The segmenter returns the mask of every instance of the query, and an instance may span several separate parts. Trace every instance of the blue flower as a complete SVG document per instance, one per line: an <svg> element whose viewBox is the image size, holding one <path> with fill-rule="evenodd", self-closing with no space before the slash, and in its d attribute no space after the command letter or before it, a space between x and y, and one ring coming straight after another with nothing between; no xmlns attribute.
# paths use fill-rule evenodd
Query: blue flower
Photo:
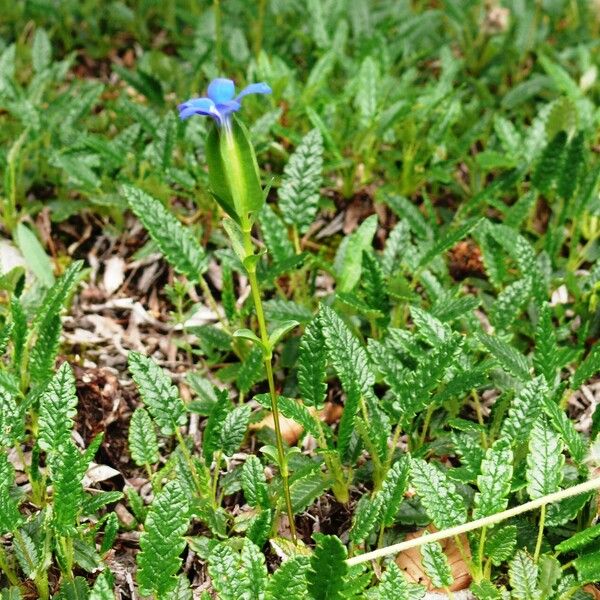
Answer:
<svg viewBox="0 0 600 600"><path fill-rule="evenodd" d="M212 117L216 121L218 125L226 125L229 123L230 115L241 108L241 99L245 96L251 94L269 94L273 90L265 83L260 83L250 84L235 97L235 86L233 81L225 78L216 78L209 84L206 97L191 99L183 103L178 106L180 119L184 120L195 114L203 115Z"/></svg>

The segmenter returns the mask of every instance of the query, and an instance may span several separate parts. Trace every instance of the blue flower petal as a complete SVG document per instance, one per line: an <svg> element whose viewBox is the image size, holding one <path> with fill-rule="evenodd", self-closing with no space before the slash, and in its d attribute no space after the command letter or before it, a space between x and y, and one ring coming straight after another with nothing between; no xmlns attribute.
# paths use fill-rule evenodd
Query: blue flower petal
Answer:
<svg viewBox="0 0 600 600"><path fill-rule="evenodd" d="M218 104L216 108L222 118L225 118L232 113L237 112L241 108L241 104L236 100L230 100L230 101Z"/></svg>
<svg viewBox="0 0 600 600"><path fill-rule="evenodd" d="M238 101L245 96L251 94L268 94L272 93L272 90L266 83L262 82L249 85L234 99Z"/></svg>
<svg viewBox="0 0 600 600"><path fill-rule="evenodd" d="M178 108L180 112L180 118L184 120L195 114L198 114L210 116L216 116L217 110L214 102L209 98L193 98L179 105Z"/></svg>
<svg viewBox="0 0 600 600"><path fill-rule="evenodd" d="M216 103L214 104L223 104L233 99L235 94L235 88L233 80L222 78L215 79L209 84L207 92L208 97Z"/></svg>

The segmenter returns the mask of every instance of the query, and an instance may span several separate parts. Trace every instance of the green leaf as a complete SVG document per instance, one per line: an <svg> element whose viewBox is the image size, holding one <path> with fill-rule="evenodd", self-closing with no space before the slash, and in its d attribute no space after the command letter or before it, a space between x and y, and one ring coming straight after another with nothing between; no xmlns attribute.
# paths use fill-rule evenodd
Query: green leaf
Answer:
<svg viewBox="0 0 600 600"><path fill-rule="evenodd" d="M445 588L450 586L453 582L452 572L450 566L441 546L438 542L431 542L421 547L422 563L425 570L435 588Z"/></svg>
<svg viewBox="0 0 600 600"><path fill-rule="evenodd" d="M587 451L587 446L581 434L575 428L573 421L567 415L555 402L552 398L545 396L543 399L543 408L553 427L560 435L570 454L573 459L578 465L582 465L586 457Z"/></svg>
<svg viewBox="0 0 600 600"><path fill-rule="evenodd" d="M251 519L246 532L247 538L259 547L262 548L271 535L273 524L273 512L269 509L263 509Z"/></svg>
<svg viewBox="0 0 600 600"><path fill-rule="evenodd" d="M582 130L573 137L568 146L557 185L557 192L565 201L569 201L574 194L584 162L585 150L585 138Z"/></svg>
<svg viewBox="0 0 600 600"><path fill-rule="evenodd" d="M45 29L41 28L36 28L33 40L32 49L32 65L35 72L38 73L42 71L49 66L52 60L52 46L48 35Z"/></svg>
<svg viewBox="0 0 600 600"><path fill-rule="evenodd" d="M327 392L326 375L327 351L319 319L315 317L306 328L300 342L297 369L298 384L302 401L307 405L320 409L324 404Z"/></svg>
<svg viewBox="0 0 600 600"><path fill-rule="evenodd" d="M590 501L592 494L580 494L564 500L560 502L549 505L547 509L546 520L547 527L554 527L561 526L576 518L579 513Z"/></svg>
<svg viewBox="0 0 600 600"><path fill-rule="evenodd" d="M307 575L309 594L313 600L344 600L345 577L348 572L348 567L346 563L347 554L346 549L337 536L318 534L314 534L313 537L317 543L316 547L310 559L310 570Z"/></svg>
<svg viewBox="0 0 600 600"><path fill-rule="evenodd" d="M59 349L62 326L59 315L54 317L46 320L36 336L36 340L30 352L29 366L31 379L32 384L42 386L52 377L54 366Z"/></svg>
<svg viewBox="0 0 600 600"><path fill-rule="evenodd" d="M589 583L597 583L600 579L600 551L596 551L579 557L573 561L573 565L577 571L578 575L578 579L582 584Z"/></svg>
<svg viewBox="0 0 600 600"><path fill-rule="evenodd" d="M543 376L538 376L525 385L517 394L511 403L508 414L503 423L501 429L501 436L505 436L511 439L516 445L526 441L535 421L538 416L543 397L547 394L547 388Z"/></svg>
<svg viewBox="0 0 600 600"><path fill-rule="evenodd" d="M307 585L306 576L309 566L309 561L308 557L302 556L294 556L283 562L279 568L271 576L266 589L266 600L278 600L285 598L303 600L307 599Z"/></svg>
<svg viewBox="0 0 600 600"><path fill-rule="evenodd" d="M244 497L250 506L255 507L259 506L267 509L269 505L267 488L263 465L257 457L253 455L249 455L246 460L242 468L241 477L241 482L244 493Z"/></svg>
<svg viewBox="0 0 600 600"><path fill-rule="evenodd" d="M488 580L483 580L478 583L472 583L469 589L475 596L479 600L503 600L506 598L497 587Z"/></svg>
<svg viewBox="0 0 600 600"><path fill-rule="evenodd" d="M402 571L395 562L391 561L388 564L379 584L375 589L376 593L372 596L374 600L411 600L412 596L410 594L409 587L405 577Z"/></svg>
<svg viewBox="0 0 600 600"><path fill-rule="evenodd" d="M503 330L507 330L514 322L518 318L521 311L531 294L531 281L527 276L512 283L499 293L491 309L490 316L491 321L496 329Z"/></svg>
<svg viewBox="0 0 600 600"><path fill-rule="evenodd" d="M40 331L48 328L47 320L54 319L59 313L70 297L79 279L83 261L74 261L63 274L46 293L42 302L36 313L33 327Z"/></svg>
<svg viewBox="0 0 600 600"><path fill-rule="evenodd" d="M582 548L590 544L600 536L600 524L596 524L577 533L555 546L555 550L558 552L563 553L571 552Z"/></svg>
<svg viewBox="0 0 600 600"><path fill-rule="evenodd" d="M293 245L288 236L287 228L279 216L274 211L269 204L265 204L262 209L259 218L264 241L275 263L280 263L294 256L295 252Z"/></svg>
<svg viewBox="0 0 600 600"><path fill-rule="evenodd" d="M311 434L319 442L323 436L322 428L316 417L312 415L302 403L294 399L283 396L278 396L278 407L281 414L286 418L292 419L303 427L304 431ZM264 407L271 410L271 398L269 394L259 394L253 398Z"/></svg>
<svg viewBox="0 0 600 600"><path fill-rule="evenodd" d="M334 268L337 274L337 292L349 292L353 289L360 279L362 270L362 264L363 252L371 247L372 241L377 229L378 223L377 215L372 215L364 220L356 231L350 235L346 237L340 245L334 263Z"/></svg>
<svg viewBox="0 0 600 600"><path fill-rule="evenodd" d="M551 390L555 385L560 356L556 335L552 322L552 315L548 304L544 303L540 309L539 317L535 332L535 353L533 363L537 373L543 375Z"/></svg>
<svg viewBox="0 0 600 600"><path fill-rule="evenodd" d="M232 408L227 390L220 390L215 387L213 389L216 396L216 400L213 404L204 430L203 439L203 452L207 465L212 463L214 453L219 449L221 434L225 420Z"/></svg>
<svg viewBox="0 0 600 600"><path fill-rule="evenodd" d="M142 223L161 252L176 271L184 275L191 281L198 281L200 276L207 269L207 257L196 236L168 211L159 200L152 197L140 189L130 185L124 185L121 190L128 202L131 209Z"/></svg>
<svg viewBox="0 0 600 600"><path fill-rule="evenodd" d="M52 463L52 476L54 491L53 499L54 511L54 526L59 534L65 536L70 536L74 534L78 519L81 512L83 501L83 493L82 480L87 468L78 449L71 440L67 440L61 443L60 451Z"/></svg>
<svg viewBox="0 0 600 600"><path fill-rule="evenodd" d="M142 595L154 594L161 597L173 590L177 584L176 575L179 571L182 561L180 556L186 544L184 535L188 527L189 515L189 500L177 481L171 481L165 485L161 492L156 496L151 506L146 519L143 532L140 537L140 546L141 550L137 556L137 579Z"/></svg>
<svg viewBox="0 0 600 600"><path fill-rule="evenodd" d="M269 335L269 344L271 349L275 349L280 340L288 333L298 326L300 323L295 320L290 320L280 323Z"/></svg>
<svg viewBox="0 0 600 600"><path fill-rule="evenodd" d="M311 310L295 302L279 298L273 298L264 302L263 306L266 318L269 322L295 320L303 324L307 324L314 318Z"/></svg>
<svg viewBox="0 0 600 600"><path fill-rule="evenodd" d="M258 547L248 539L245 539L241 551L241 566L243 586L240 592L240 597L254 600L263 600L265 596L265 590L267 582L267 570L265 562L265 557Z"/></svg>
<svg viewBox="0 0 600 600"><path fill-rule="evenodd" d="M401 458L393 464L387 473L383 481L379 494L382 499L381 522L388 527L392 525L398 513L400 506L404 499L404 495L408 487L408 478L410 466L410 461L406 458Z"/></svg>
<svg viewBox="0 0 600 600"><path fill-rule="evenodd" d="M558 491L562 480L562 469L565 461L563 453L562 443L559 437L550 426L546 417L540 417L532 428L529 444L529 453L527 457L527 468L526 472L527 486L527 492L532 500Z"/></svg>
<svg viewBox="0 0 600 600"><path fill-rule="evenodd" d="M24 405L17 405L16 398L17 392L0 387L0 448L5 447L9 448L15 443L22 443L22 439L25 431L24 422Z"/></svg>
<svg viewBox="0 0 600 600"><path fill-rule="evenodd" d="M70 439L75 417L77 412L77 399L74 375L69 364L64 362L50 381L45 391L40 398L39 417L39 432L38 443L41 448L48 452L55 452L63 448L65 443Z"/></svg>
<svg viewBox="0 0 600 600"><path fill-rule="evenodd" d="M130 352L128 356L128 368L143 401L155 421L164 435L172 435L177 427L183 426L187 421L186 409L176 387L172 385L170 377L161 369L155 361L137 352Z"/></svg>
<svg viewBox="0 0 600 600"><path fill-rule="evenodd" d="M517 527L514 525L508 525L501 527L496 527L488 533L485 543L485 553L495 566L499 566L512 557L515 551L517 540Z"/></svg>
<svg viewBox="0 0 600 600"><path fill-rule="evenodd" d="M411 459L411 470L412 482L428 515L439 530L466 523L466 510L463 498L458 494L454 485L440 469L421 459Z"/></svg>
<svg viewBox="0 0 600 600"><path fill-rule="evenodd" d="M280 188L278 189L279 204L284 220L288 225L295 226L300 234L304 234L313 223L317 213L322 181L323 157L323 141L319 129L314 129L305 135L301 142L289 159L284 171Z"/></svg>
<svg viewBox="0 0 600 600"><path fill-rule="evenodd" d="M600 345L596 343L586 358L580 363L572 377L570 388L576 390L578 389L595 374L600 371Z"/></svg>
<svg viewBox="0 0 600 600"><path fill-rule="evenodd" d="M498 361L501 367L508 373L523 381L529 381L530 377L528 361L519 351L497 336L493 336L482 333L478 333L478 339L485 347Z"/></svg>
<svg viewBox="0 0 600 600"><path fill-rule="evenodd" d="M159 461L159 453L158 442L153 422L148 413L144 408L137 408L134 412L131 419L128 438L130 454L133 460L138 466L151 465Z"/></svg>
<svg viewBox="0 0 600 600"><path fill-rule="evenodd" d="M524 550L519 550L511 562L509 572L510 584L512 588L512 597L518 600L541 600L541 593L538 587L538 568L528 554Z"/></svg>
<svg viewBox="0 0 600 600"><path fill-rule="evenodd" d="M383 497L379 494L375 494L371 497L365 494L360 499L355 509L352 527L350 531L350 539L353 543L358 544L364 541L369 535L379 520L383 502Z"/></svg>
<svg viewBox="0 0 600 600"><path fill-rule="evenodd" d="M245 358L239 370L236 383L237 382L238 389L245 394L259 381L265 378L265 373L263 357L263 352L261 348L254 346Z"/></svg>
<svg viewBox="0 0 600 600"><path fill-rule="evenodd" d="M290 492L292 503L292 509L294 514L298 514L304 511L330 487L330 482L322 475L320 471L311 471L306 475L297 479L290 484Z"/></svg>
<svg viewBox="0 0 600 600"><path fill-rule="evenodd" d="M50 287L55 283L52 264L50 259L35 234L23 223L19 223L15 231L15 241L22 253L28 266L43 286Z"/></svg>
<svg viewBox="0 0 600 600"><path fill-rule="evenodd" d="M513 454L508 440L500 439L486 451L485 457L481 463L481 472L476 479L479 490L474 499L475 507L472 518L477 519L497 513L506 509L511 488L513 472Z"/></svg>
<svg viewBox="0 0 600 600"><path fill-rule="evenodd" d="M242 405L236 407L228 413L223 422L220 432L220 447L226 456L231 456L238 451L245 436L249 421L251 410L250 405Z"/></svg>
<svg viewBox="0 0 600 600"><path fill-rule="evenodd" d="M17 502L10 493L15 481L15 473L14 468L8 460L7 456L4 452L0 451L0 534L2 536L20 526L22 519Z"/></svg>
<svg viewBox="0 0 600 600"><path fill-rule="evenodd" d="M553 138L543 151L536 168L532 176L532 182L540 191L546 194L549 192L553 184L560 175L567 141L567 134L561 130Z"/></svg>

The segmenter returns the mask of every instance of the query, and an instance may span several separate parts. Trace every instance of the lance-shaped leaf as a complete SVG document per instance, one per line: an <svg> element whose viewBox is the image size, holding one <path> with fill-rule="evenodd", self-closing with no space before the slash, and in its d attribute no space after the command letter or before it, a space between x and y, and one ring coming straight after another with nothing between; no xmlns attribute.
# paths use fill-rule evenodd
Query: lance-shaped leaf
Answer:
<svg viewBox="0 0 600 600"><path fill-rule="evenodd" d="M388 527L392 525L398 512L408 486L408 478L410 465L410 461L405 457L394 463L388 471L383 482L379 494L382 498L381 518L381 522Z"/></svg>
<svg viewBox="0 0 600 600"><path fill-rule="evenodd" d="M463 498L458 494L454 485L440 469L421 459L412 459L411 468L412 482L428 515L439 530L462 524L466 521L466 510Z"/></svg>
<svg viewBox="0 0 600 600"><path fill-rule="evenodd" d="M172 385L170 377L151 359L137 352L129 352L128 367L142 399L150 413L164 435L170 435L174 433L176 428L185 424L187 420L186 409L176 387Z"/></svg>
<svg viewBox="0 0 600 600"><path fill-rule="evenodd" d="M546 302L541 307L538 321L535 332L535 345L534 366L537 373L543 375L550 389L554 388L557 372L558 364L560 356L556 335L552 322L550 308Z"/></svg>
<svg viewBox="0 0 600 600"><path fill-rule="evenodd" d="M517 394L512 401L507 416L502 425L501 432L501 437L507 437L517 444L525 442L528 438L532 427L538 415L543 398L547 393L547 388L543 376L538 376L525 385Z"/></svg>
<svg viewBox="0 0 600 600"><path fill-rule="evenodd" d="M513 453L508 440L500 439L490 448L486 452L485 456L481 463L481 471L477 478L479 492L474 496L475 508L473 514L474 519L491 515L506 509L510 492L513 472Z"/></svg>
<svg viewBox="0 0 600 600"><path fill-rule="evenodd" d="M77 400L75 380L70 364L64 362L49 383L45 391L40 398L39 419L39 433L38 442L40 447L47 452L57 451L70 439L73 423L77 410Z"/></svg>
<svg viewBox="0 0 600 600"><path fill-rule="evenodd" d="M438 542L431 542L421 546L422 564L434 587L437 588L446 588L454 583L450 566L441 546Z"/></svg>
<svg viewBox="0 0 600 600"><path fill-rule="evenodd" d="M345 589L345 577L349 571L346 561L347 555L346 548L336 536L319 534L314 534L317 545L310 559L310 569L307 575L309 595L315 600L344 600L346 597L344 593Z"/></svg>
<svg viewBox="0 0 600 600"><path fill-rule="evenodd" d="M226 456L231 456L239 450L246 433L251 412L251 406L247 404L236 407L228 413L223 422L220 432L220 447Z"/></svg>
<svg viewBox="0 0 600 600"><path fill-rule="evenodd" d="M376 493L371 497L364 495L359 501L356 507L350 536L351 541L355 543L359 543L365 540L378 522L382 506L383 499L381 494Z"/></svg>
<svg viewBox="0 0 600 600"><path fill-rule="evenodd" d="M541 600L541 593L538 586L538 568L529 555L524 550L519 550L511 562L509 571L510 583L512 590L512 597L518 600Z"/></svg>
<svg viewBox="0 0 600 600"><path fill-rule="evenodd" d="M78 519L82 509L83 499L83 491L82 482L87 466L74 443L69 439L61 445L60 451L52 463L52 476L54 492L53 500L54 510L54 525L59 535L69 536L74 534Z"/></svg>
<svg viewBox="0 0 600 600"><path fill-rule="evenodd" d="M191 281L198 281L199 276L206 270L207 264L206 255L197 238L190 229L183 226L181 222L168 211L159 200L154 198L143 191L131 185L123 185L122 190L132 210L140 220L164 256L176 271L184 275Z"/></svg>
<svg viewBox="0 0 600 600"><path fill-rule="evenodd" d="M159 453L158 442L153 422L148 413L144 408L138 408L133 413L130 424L128 440L131 457L138 466L151 465L155 463L159 460Z"/></svg>
<svg viewBox="0 0 600 600"><path fill-rule="evenodd" d="M507 525L502 527L495 527L488 535L485 542L485 553L495 566L499 566L514 555L517 539L517 527L514 525Z"/></svg>
<svg viewBox="0 0 600 600"><path fill-rule="evenodd" d="M241 478L241 482L245 498L249 505L255 507L260 506L265 508L268 507L268 497L266 481L264 473L264 467L258 458L251 454L246 460L242 468Z"/></svg>
<svg viewBox="0 0 600 600"><path fill-rule="evenodd" d="M189 500L177 481L170 481L156 497L149 510L140 539L140 546L141 550L137 557L138 570L137 579L142 594L146 595L155 594L158 598L163 598L176 587L177 583L176 575L179 571L182 561L180 556L185 546L184 535L188 527L189 515Z"/></svg>
<svg viewBox="0 0 600 600"><path fill-rule="evenodd" d="M519 351L497 336L491 336L486 334L480 333L478 337L480 341L492 355L496 358L500 365L506 372L523 381L530 381L529 366L526 357L522 355Z"/></svg>
<svg viewBox="0 0 600 600"><path fill-rule="evenodd" d="M531 432L529 447L529 453L527 457L527 469L526 473L527 485L527 492L532 500L557 491L562 481L562 470L564 463L563 447L560 437L550 426L546 418L541 416L536 422Z"/></svg>
<svg viewBox="0 0 600 600"><path fill-rule="evenodd" d="M317 128L307 133L290 158L284 169L281 185L278 192L280 208L285 222L289 225L296 226L300 234L304 234L313 222L317 214L322 179L323 157L323 142L321 134Z"/></svg>
<svg viewBox="0 0 600 600"><path fill-rule="evenodd" d="M413 596L405 577L402 571L395 562L389 562L378 586L372 592L367 598L377 600L412 600Z"/></svg>
<svg viewBox="0 0 600 600"><path fill-rule="evenodd" d="M327 390L327 385L325 381L327 357L327 351L319 320L315 317L306 328L300 342L297 368L298 384L303 402L307 405L321 408L325 402Z"/></svg>
<svg viewBox="0 0 600 600"><path fill-rule="evenodd" d="M9 461L7 456L4 452L0 451L0 535L4 535L12 531L21 524L22 518L18 508L17 500L10 493L15 481L15 473L13 465Z"/></svg>
<svg viewBox="0 0 600 600"><path fill-rule="evenodd" d="M304 600L307 596L307 584L306 577L309 567L309 561L308 557L299 555L290 558L281 564L281 565L272 575L267 585L266 592L266 596L267 600L279 600L282 598L298 598L298 600Z"/></svg>
<svg viewBox="0 0 600 600"><path fill-rule="evenodd" d="M283 396L278 396L278 407L281 414L285 417L293 420L302 426L305 432L309 433L319 441L322 439L322 428L317 418L300 402L294 399ZM269 394L259 394L254 397L263 407L271 409L271 398Z"/></svg>
<svg viewBox="0 0 600 600"><path fill-rule="evenodd" d="M592 349L588 355L578 367L572 377L571 388L574 389L579 389L583 383L584 383L600 370L600 345L596 344Z"/></svg>

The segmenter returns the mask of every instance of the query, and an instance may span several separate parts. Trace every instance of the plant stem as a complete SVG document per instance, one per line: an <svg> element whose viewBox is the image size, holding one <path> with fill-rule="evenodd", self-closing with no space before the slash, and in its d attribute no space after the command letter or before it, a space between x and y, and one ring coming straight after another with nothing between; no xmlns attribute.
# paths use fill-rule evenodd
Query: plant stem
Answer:
<svg viewBox="0 0 600 600"><path fill-rule="evenodd" d="M431 403L427 410L424 421L421 435L419 441L419 447L422 447L424 444L426 439L430 421L434 411L434 405Z"/></svg>
<svg viewBox="0 0 600 600"><path fill-rule="evenodd" d="M8 558L3 546L0 545L0 571L3 571L8 579L11 585L15 586L19 586L19 580L16 574L10 565Z"/></svg>
<svg viewBox="0 0 600 600"><path fill-rule="evenodd" d="M221 11L220 0L213 0L214 21L215 25L215 62L218 70L222 69L222 40Z"/></svg>
<svg viewBox="0 0 600 600"><path fill-rule="evenodd" d="M182 435L180 430L176 426L175 431L175 435L181 450L187 463L198 494L201 498L203 495L203 491L193 459L193 458Z"/></svg>
<svg viewBox="0 0 600 600"><path fill-rule="evenodd" d="M534 562L538 562L539 557L541 549L543 538L543 533L545 521L546 511L546 506L542 505L541 507L538 528L538 533L536 545L534 555Z"/></svg>
<svg viewBox="0 0 600 600"><path fill-rule="evenodd" d="M258 18L255 26L254 39L254 54L257 58L262 49L264 30L264 26L266 11L267 0L259 0L258 13Z"/></svg>
<svg viewBox="0 0 600 600"><path fill-rule="evenodd" d="M215 468L213 480L212 485L212 496L214 500L215 508L217 505L217 494L218 484L222 454L222 450L218 450L215 454L215 459L214 457L215 464Z"/></svg>
<svg viewBox="0 0 600 600"><path fill-rule="evenodd" d="M227 323L226 318L222 317L215 299L204 277L201 274L198 279L199 283L201 287L205 298L210 308L215 314L222 326L224 331L230 335L233 334Z"/></svg>
<svg viewBox="0 0 600 600"><path fill-rule="evenodd" d="M277 450L285 500L292 540L295 544L297 540L289 484L288 472L280 424L277 391L276 393L272 364L272 353L263 356L271 400L271 407L273 415ZM260 337L265 348L270 348L269 340L256 270L256 265L249 260L246 268L249 280L257 318ZM246 227L242 229L244 247L246 254L246 258L253 256L254 252L250 228Z"/></svg>
<svg viewBox="0 0 600 600"><path fill-rule="evenodd" d="M483 527L487 527L532 510L582 494L600 489L600 477L596 477L585 482L542 497L504 511L470 522L399 543L352 558L347 561L349 566L366 562L397 553L435 541L438 541L463 534Z"/></svg>
<svg viewBox="0 0 600 600"><path fill-rule="evenodd" d="M484 562L484 550L486 538L487 528L485 525L481 529L479 544L478 551L479 575L483 578Z"/></svg>

